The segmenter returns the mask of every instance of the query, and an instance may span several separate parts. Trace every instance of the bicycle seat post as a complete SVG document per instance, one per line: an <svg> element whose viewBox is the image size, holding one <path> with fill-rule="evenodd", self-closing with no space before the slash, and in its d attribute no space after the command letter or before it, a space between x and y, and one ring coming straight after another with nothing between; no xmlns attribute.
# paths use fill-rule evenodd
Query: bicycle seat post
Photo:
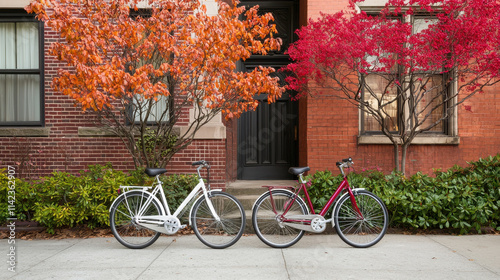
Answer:
<svg viewBox="0 0 500 280"><path fill-rule="evenodd" d="M302 173L298 175L299 177L299 183L304 184L305 184L308 182L304 179L303 174L304 173Z"/></svg>
<svg viewBox="0 0 500 280"><path fill-rule="evenodd" d="M156 178L157 184L162 185L162 181L160 179L160 175L156 175Z"/></svg>

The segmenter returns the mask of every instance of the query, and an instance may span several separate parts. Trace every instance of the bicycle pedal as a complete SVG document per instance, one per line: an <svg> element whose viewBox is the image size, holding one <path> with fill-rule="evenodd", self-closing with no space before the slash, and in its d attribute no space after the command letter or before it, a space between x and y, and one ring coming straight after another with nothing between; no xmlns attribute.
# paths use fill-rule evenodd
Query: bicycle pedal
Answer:
<svg viewBox="0 0 500 280"><path fill-rule="evenodd" d="M180 229L183 229L187 227L187 226L185 223L184 225L180 225Z"/></svg>

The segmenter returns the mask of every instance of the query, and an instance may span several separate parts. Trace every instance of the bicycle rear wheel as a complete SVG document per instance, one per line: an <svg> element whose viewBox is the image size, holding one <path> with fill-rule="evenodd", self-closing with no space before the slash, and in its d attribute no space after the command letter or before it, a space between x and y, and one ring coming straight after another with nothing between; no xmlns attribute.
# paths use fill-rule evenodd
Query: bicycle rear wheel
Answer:
<svg viewBox="0 0 500 280"><path fill-rule="evenodd" d="M111 230L116 239L123 245L132 249L141 249L149 246L155 242L159 237L161 233L144 227L140 225L135 221L135 217L144 206L147 200L150 195L146 193L137 191L126 192L126 195L119 197L111 209L110 214L110 224ZM144 209L143 216L154 216L161 215L161 208L155 200L152 200L150 204Z"/></svg>
<svg viewBox="0 0 500 280"><path fill-rule="evenodd" d="M211 248L220 249L226 248L236 243L242 235L245 227L245 213L242 205L234 196L221 192L213 192L209 194L209 198L213 205L215 211L221 220L219 222L214 218L205 198L200 199L194 204L191 217L191 224L196 235L200 241Z"/></svg>
<svg viewBox="0 0 500 280"><path fill-rule="evenodd" d="M340 199L333 215L336 230L340 238L345 242L351 246L359 248L364 248L372 246L379 242L384 236L388 226L388 212L382 200L372 193L364 190L358 190L354 196L357 205L363 217L360 219L358 212L354 210L349 194Z"/></svg>
<svg viewBox="0 0 500 280"><path fill-rule="evenodd" d="M308 209L302 199L298 197L293 203L294 196L293 193L283 190L273 190L271 198L271 192L268 192L259 198L255 204L252 214L252 223L257 236L266 244L275 248L285 248L293 245L299 241L304 234L303 230L293 228L280 222L280 217L288 205L293 202L292 206L286 215L303 215L308 214Z"/></svg>

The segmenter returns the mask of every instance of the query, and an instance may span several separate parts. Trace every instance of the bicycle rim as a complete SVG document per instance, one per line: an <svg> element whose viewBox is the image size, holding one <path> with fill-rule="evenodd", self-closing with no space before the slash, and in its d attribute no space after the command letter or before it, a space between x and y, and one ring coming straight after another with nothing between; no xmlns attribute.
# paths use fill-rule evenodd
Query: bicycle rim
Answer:
<svg viewBox="0 0 500 280"><path fill-rule="evenodd" d="M110 212L110 224L112 232L117 240L126 247L134 249L141 249L151 245L158 239L161 233L152 230L138 225L132 218L139 213L140 208L144 206L149 195L145 195L141 192L131 193L126 196L121 197L119 201L115 205ZM144 216L161 215L161 208L154 199L147 207L143 214Z"/></svg>
<svg viewBox="0 0 500 280"><path fill-rule="evenodd" d="M191 224L196 235L202 243L212 248L219 249L227 248L237 242L243 233L245 226L245 214L242 205L237 199L230 195L222 192L218 192L209 194L209 198L220 220L218 221L214 218L205 198L199 200L193 207L191 220Z"/></svg>
<svg viewBox="0 0 500 280"><path fill-rule="evenodd" d="M271 201L271 197L269 192L258 200L254 207L252 221L254 229L258 237L266 244L275 248L285 248L293 245L299 241L304 234L304 231L290 227L279 222L279 217L290 203L293 203L287 215L303 215L308 213L307 208L301 199L298 198L293 202L293 194L285 191L278 191L272 191L272 199L274 203L274 208Z"/></svg>
<svg viewBox="0 0 500 280"><path fill-rule="evenodd" d="M334 214L334 220L336 229L338 234L344 242L354 247L363 248L372 246L379 242L384 236L388 226L388 213L384 204L377 196L367 191L358 191L355 197L356 202L359 209L363 216L362 220L353 208L349 195L340 200Z"/></svg>

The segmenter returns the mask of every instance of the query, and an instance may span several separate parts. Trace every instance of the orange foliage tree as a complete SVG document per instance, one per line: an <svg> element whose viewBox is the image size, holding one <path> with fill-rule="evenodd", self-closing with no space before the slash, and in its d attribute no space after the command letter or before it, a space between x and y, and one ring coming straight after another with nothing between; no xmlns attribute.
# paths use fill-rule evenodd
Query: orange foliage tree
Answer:
<svg viewBox="0 0 500 280"><path fill-rule="evenodd" d="M258 104L253 95L267 94L269 102L274 102L284 91L276 79L269 75L276 70L270 67L259 67L251 72L237 72L238 61L247 59L253 54L266 54L270 51L279 49L281 41L273 36L276 32L271 14L259 15L256 7L248 9L239 6L234 2L230 5L218 1L218 14L208 15L205 7L197 0L154 0L138 2L134 0L34 0L25 10L37 13L37 18L46 22L47 26L60 33L62 39L50 46L49 54L70 65L71 69L60 69L57 77L53 79L52 87L75 100L75 104L81 107L83 111L95 113L100 124L120 137L127 147L137 166L164 167L175 153L189 145L198 129L222 112L227 118L239 116L242 112L255 109ZM190 123L183 123L187 128L179 130L179 121L185 120L189 109L193 111ZM146 7L139 9L139 3Z"/></svg>

